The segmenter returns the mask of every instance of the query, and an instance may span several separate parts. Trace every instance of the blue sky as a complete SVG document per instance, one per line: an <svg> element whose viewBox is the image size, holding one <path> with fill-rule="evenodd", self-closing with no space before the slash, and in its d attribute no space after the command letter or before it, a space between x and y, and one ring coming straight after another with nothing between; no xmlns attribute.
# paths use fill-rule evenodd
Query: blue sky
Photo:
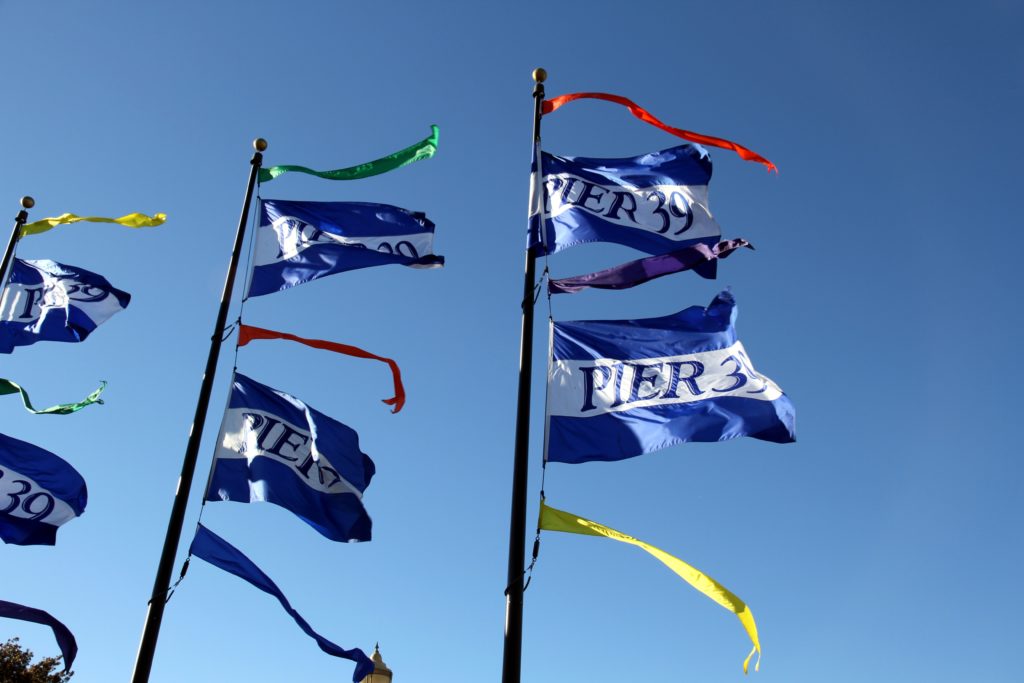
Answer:
<svg viewBox="0 0 1024 683"><path fill-rule="evenodd" d="M61 454L85 476L91 492L87 514L62 528L56 547L0 547L0 598L47 609L73 628L80 646L76 682L124 681L130 675L188 432L243 192L253 137L268 138L267 162L332 168L375 159L442 129L437 157L390 174L347 184L289 174L262 187L263 197L386 202L429 213L448 264L441 272L382 267L336 276L246 303L244 318L253 324L357 345L400 361L409 397L396 416L378 400L391 395L384 366L269 341L240 350L238 369L354 427L379 470L364 500L375 522L373 543L334 545L275 505L210 504L202 520L257 561L316 629L345 647L381 648L398 681L496 681L500 668L533 68L548 69L548 94L597 89L631 97L670 124L739 141L778 163L778 176L717 149L709 203L726 237L746 237L758 248L724 261L717 282L679 274L627 292L590 292L554 301L556 319L651 317L704 303L730 285L739 304L738 332L758 369L782 386L798 409L798 443L784 446L749 440L681 446L623 462L549 467L548 501L658 545L714 576L749 603L761 628L763 681L1015 680L1022 557L1017 393L1022 322L1017 256L1022 239L1016 186L1023 154L1024 12L1019 3L643 3L340 3L18 3L0 0L3 122L0 126L0 202L13 220L23 193L37 197L32 216L167 212L166 226L140 232L107 225L71 226L23 240L18 254L93 269L133 295L132 304L82 344L37 344L0 359L0 375L26 385L39 405L76 400L107 379L106 404L66 417L29 416L12 396L2 403L2 432ZM546 534L525 609L523 681L739 680L747 643L739 622L636 549L593 538ZM266 595L198 561L168 606L151 680L350 680L351 664L323 655ZM579 101L544 119L544 149L561 155L631 156L672 146L676 140L606 103ZM233 357L230 342L222 356L186 528L195 523ZM552 273L572 276L639 256L625 247L590 244L550 258ZM51 634L41 627L3 620L0 639L18 635L38 654L56 654ZM535 391L530 516L536 514L543 403ZM535 356L543 360L547 326L538 324ZM544 363L536 363L533 385L543 387Z"/></svg>

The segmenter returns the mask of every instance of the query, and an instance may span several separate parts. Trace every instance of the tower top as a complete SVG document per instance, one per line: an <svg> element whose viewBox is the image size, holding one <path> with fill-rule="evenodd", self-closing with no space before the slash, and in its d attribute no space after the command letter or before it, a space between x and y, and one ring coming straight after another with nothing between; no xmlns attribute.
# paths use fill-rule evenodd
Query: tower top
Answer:
<svg viewBox="0 0 1024 683"><path fill-rule="evenodd" d="M379 643L376 643L371 659L374 664L374 671L362 680L361 683L391 683L393 674L391 670L386 666L379 649Z"/></svg>

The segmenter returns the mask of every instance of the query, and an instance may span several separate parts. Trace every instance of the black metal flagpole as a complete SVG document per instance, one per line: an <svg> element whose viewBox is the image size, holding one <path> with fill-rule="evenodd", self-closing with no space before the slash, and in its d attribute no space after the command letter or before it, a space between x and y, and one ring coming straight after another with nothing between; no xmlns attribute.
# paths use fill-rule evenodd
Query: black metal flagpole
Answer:
<svg viewBox="0 0 1024 683"><path fill-rule="evenodd" d="M536 253L527 246L523 290L517 417L516 421L506 597L506 609L502 677L502 683L519 683L521 674L524 576L527 514L527 497L533 333L534 327L534 296L536 273ZM543 84L547 75L545 69L539 68L532 73L535 84L533 92L534 102L533 143L536 148L540 139L540 126L545 89ZM535 178L534 192L543 192L542 178Z"/></svg>
<svg viewBox="0 0 1024 683"><path fill-rule="evenodd" d="M211 345L202 381L194 417L160 559L133 674L132 683L148 683L166 600L166 594L170 584L194 473L218 360L242 247L254 188L267 143L264 139L258 138L252 143L255 149L243 205L225 281L219 309L211 340Z"/></svg>
<svg viewBox="0 0 1024 683"><path fill-rule="evenodd" d="M34 199L30 196L23 196L20 201L22 208L16 216L14 225L0 265L0 295L6 285L8 268L13 258L16 246L21 236L21 230L27 221L28 215L27 210L34 207Z"/></svg>

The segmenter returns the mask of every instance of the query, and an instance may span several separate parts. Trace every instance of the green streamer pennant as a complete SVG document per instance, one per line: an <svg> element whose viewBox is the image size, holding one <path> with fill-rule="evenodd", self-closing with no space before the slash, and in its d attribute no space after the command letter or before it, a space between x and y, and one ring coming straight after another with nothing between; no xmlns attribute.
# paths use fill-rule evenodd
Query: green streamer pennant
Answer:
<svg viewBox="0 0 1024 683"><path fill-rule="evenodd" d="M10 380L0 378L0 395L20 393L25 407L30 412L36 414L49 414L64 415L76 412L93 403L104 404L103 400L99 398L107 383L103 381L99 387L84 399L75 403L59 404L43 409L35 409L26 391L18 384Z"/></svg>
<svg viewBox="0 0 1024 683"><path fill-rule="evenodd" d="M423 159L431 158L437 151L439 132L438 126L432 125L432 132L430 136L402 150L376 160L347 168L325 171L317 171L304 166L292 165L281 165L268 168L260 168L259 179L261 183L267 182L287 172L300 172L331 180L352 180L364 178L388 172Z"/></svg>

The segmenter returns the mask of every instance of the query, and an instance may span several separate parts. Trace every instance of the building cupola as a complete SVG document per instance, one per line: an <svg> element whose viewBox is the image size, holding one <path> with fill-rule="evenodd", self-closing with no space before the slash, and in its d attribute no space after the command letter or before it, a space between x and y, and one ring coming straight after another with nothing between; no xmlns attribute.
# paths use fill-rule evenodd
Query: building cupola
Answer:
<svg viewBox="0 0 1024 683"><path fill-rule="evenodd" d="M392 683L392 672L384 662L379 650L379 642L375 647L373 654L371 658L374 664L374 669L372 673L362 679L361 683Z"/></svg>

